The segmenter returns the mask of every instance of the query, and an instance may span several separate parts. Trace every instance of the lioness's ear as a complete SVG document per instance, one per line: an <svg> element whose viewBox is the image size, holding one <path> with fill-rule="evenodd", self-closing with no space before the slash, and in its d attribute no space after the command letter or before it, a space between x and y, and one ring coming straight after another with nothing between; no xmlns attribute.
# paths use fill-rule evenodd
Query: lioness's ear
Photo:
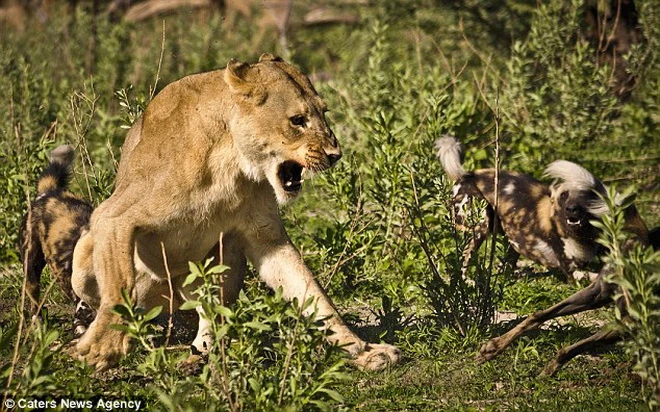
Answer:
<svg viewBox="0 0 660 412"><path fill-rule="evenodd" d="M281 57L273 55L273 54L268 52L262 54L259 59L259 62L272 61L278 62L282 62L283 60Z"/></svg>
<svg viewBox="0 0 660 412"><path fill-rule="evenodd" d="M247 72L249 68L248 64L239 62L231 58L227 65L224 75L224 80L229 86L232 93L248 95L252 92L252 86L247 80Z"/></svg>

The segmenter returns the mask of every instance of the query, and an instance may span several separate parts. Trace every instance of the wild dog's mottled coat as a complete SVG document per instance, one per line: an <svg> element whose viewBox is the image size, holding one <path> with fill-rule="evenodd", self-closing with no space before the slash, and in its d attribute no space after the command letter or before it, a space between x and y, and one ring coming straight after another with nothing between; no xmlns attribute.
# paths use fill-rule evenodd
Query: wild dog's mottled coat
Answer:
<svg viewBox="0 0 660 412"><path fill-rule="evenodd" d="M92 210L91 205L68 190L74 154L72 146L64 145L57 148L51 152L50 162L39 178L37 185L38 192L23 221L20 236L20 244L21 260L24 266L24 272L27 277L27 291L33 313L38 309L41 274L47 263L53 277L67 296L73 301L77 300L72 290L71 282L73 250L83 230L87 229Z"/></svg>
<svg viewBox="0 0 660 412"><path fill-rule="evenodd" d="M603 248L595 241L599 232L590 222L604 213L605 208L597 193L604 193L604 187L593 175L577 164L563 160L552 163L546 170L546 174L560 181L551 185L541 182L526 174L500 170L498 174L498 200L495 199L495 169L483 169L466 172L460 162L460 144L454 137L446 136L435 142L439 158L448 176L456 182L453 189L456 206L463 207L471 196L481 198L489 202L486 210L487 220L476 228L473 242L466 252L465 268L472 252L478 249L488 233L493 231L496 211L499 225L516 252L547 267L560 269L565 276L593 261ZM630 206L625 212L627 227L639 237L642 242L646 242L647 229L634 207ZM457 225L461 225L462 212L457 210Z"/></svg>
<svg viewBox="0 0 660 412"><path fill-rule="evenodd" d="M598 231L589 221L603 216L608 211L607 204L598 196L606 193L605 186L590 173L579 165L563 160L553 162L546 170L546 175L557 180L551 186L538 181L530 176L513 172L499 171L498 197L495 201L495 171L489 168L466 173L460 162L460 144L452 137L445 137L435 142L439 157L448 175L455 181L454 192L456 204L463 205L469 196L476 196L487 200L487 221L478 228L472 246L476 251L489 231L493 231L495 211L501 227L516 251L538 262L550 267L561 268L564 273L580 267L598 254L601 250L597 243ZM522 334L537 327L551 319L601 307L611 303L618 288L607 280L612 268L606 264L590 285L550 308L534 313L508 332L485 343L477 354L477 361L487 361L493 359ZM566 362L579 354L603 345L615 342L622 337L618 330L606 327L595 334L561 350L545 370L545 374L553 374ZM658 230L651 231L651 236L635 208L633 204L624 210L626 229L634 235L634 239L625 245L624 250L628 250L635 241L647 246L650 238L654 248L658 247ZM624 315L626 310L624 299L619 299L618 304ZM469 262L469 252L463 266Z"/></svg>

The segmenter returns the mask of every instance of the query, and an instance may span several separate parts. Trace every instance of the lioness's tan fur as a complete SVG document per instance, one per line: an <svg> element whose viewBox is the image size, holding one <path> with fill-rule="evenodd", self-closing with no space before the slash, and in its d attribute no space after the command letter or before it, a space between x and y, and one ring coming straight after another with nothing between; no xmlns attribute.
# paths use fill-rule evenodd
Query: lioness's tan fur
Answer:
<svg viewBox="0 0 660 412"><path fill-rule="evenodd" d="M299 165L310 171L320 171L332 165L341 155L340 148L324 117L325 105L307 78L296 68L269 54L264 54L255 65L230 61L225 69L186 77L167 86L150 103L141 119L133 125L124 142L114 193L94 211L89 231L82 236L75 249L73 283L75 293L99 311L97 317L75 347L76 354L101 370L111 367L129 350L129 340L125 333L108 327L120 321L110 310L121 301L121 288L128 290L134 302L146 308L165 303L161 297L169 294L161 249L163 243L176 294L186 300L195 285L182 288L189 261L200 261L212 255L219 261L219 235L223 233L223 260L231 269L224 282L224 299L234 300L243 282L246 257L251 261L264 281L273 288L282 287L286 298L316 297L319 316L328 316L327 325L334 333L331 339L347 347L359 368L380 369L398 360L399 350L387 344L366 344L346 326L288 238L278 213L278 205L297 195L299 187L297 168L291 173L284 165ZM198 334L193 344L201 351L208 342L207 325L201 319ZM290 176L291 184L284 185L283 176Z"/></svg>

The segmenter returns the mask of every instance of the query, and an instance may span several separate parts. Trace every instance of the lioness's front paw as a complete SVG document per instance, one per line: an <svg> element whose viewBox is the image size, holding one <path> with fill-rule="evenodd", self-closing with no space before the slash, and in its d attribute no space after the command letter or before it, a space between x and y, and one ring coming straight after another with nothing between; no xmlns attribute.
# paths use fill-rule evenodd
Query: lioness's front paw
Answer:
<svg viewBox="0 0 660 412"><path fill-rule="evenodd" d="M130 339L124 332L102 327L94 321L87 332L80 339L73 350L72 355L76 358L83 361L95 367L96 372L102 372L116 366L122 356L129 352L130 344Z"/></svg>
<svg viewBox="0 0 660 412"><path fill-rule="evenodd" d="M363 370L376 371L382 370L391 365L396 364L399 360L401 351L397 348L388 344L367 344L364 350L355 355L354 359L350 362L354 365Z"/></svg>

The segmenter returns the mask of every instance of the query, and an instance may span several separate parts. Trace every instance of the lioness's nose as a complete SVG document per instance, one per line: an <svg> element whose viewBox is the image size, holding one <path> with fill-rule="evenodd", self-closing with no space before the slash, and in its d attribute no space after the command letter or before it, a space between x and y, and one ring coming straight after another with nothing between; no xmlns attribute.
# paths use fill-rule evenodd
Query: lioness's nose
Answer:
<svg viewBox="0 0 660 412"><path fill-rule="evenodd" d="M327 156L331 166L335 164L342 156L341 149L337 139L333 132L329 129L329 135L330 145L326 144L324 150Z"/></svg>

